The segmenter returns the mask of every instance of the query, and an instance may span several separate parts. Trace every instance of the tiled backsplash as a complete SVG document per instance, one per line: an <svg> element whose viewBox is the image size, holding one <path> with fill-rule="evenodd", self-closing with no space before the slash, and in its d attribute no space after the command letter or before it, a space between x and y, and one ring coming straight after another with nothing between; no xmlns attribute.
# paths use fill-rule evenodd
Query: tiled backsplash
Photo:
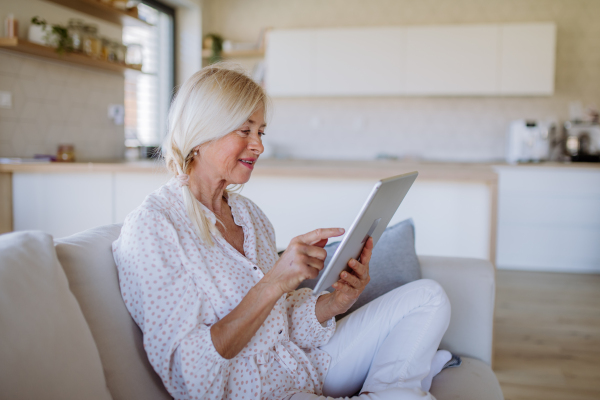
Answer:
<svg viewBox="0 0 600 400"><path fill-rule="evenodd" d="M74 144L77 160L94 160L123 158L124 150L124 126L116 126L107 116L108 104L124 104L124 78L121 76L20 55L5 51L0 51L0 91L8 91L12 93L13 109L0 109L0 157L31 157L35 154L56 154L58 144Z"/></svg>
<svg viewBox="0 0 600 400"><path fill-rule="evenodd" d="M476 161L503 158L506 132L510 120L521 118L568 118L569 102L578 101L585 105L600 104L600 1L593 0L288 0L284 2L277 0L205 0L203 13L204 33L213 32L235 41L253 41L264 27L287 28L348 27L367 26L554 21L557 25L556 94L548 97L415 97L274 99L275 111L265 139L282 154L303 158L325 158L368 159L382 153L399 156L416 156L433 159ZM386 62L383 58L372 63Z"/></svg>
<svg viewBox="0 0 600 400"><path fill-rule="evenodd" d="M505 131L510 120L521 118L542 118L565 115L568 102L557 98L435 98L396 98L274 99L274 115L266 131L265 141L274 147L278 155L302 158L331 159L372 159L379 155L453 161L486 161L503 159L505 150Z"/></svg>

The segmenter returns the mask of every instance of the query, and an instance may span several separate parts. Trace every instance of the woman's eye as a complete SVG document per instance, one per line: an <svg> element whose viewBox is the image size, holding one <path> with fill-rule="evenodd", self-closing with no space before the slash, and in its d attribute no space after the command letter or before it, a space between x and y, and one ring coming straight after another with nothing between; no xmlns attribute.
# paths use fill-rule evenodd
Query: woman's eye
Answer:
<svg viewBox="0 0 600 400"><path fill-rule="evenodd" d="M241 130L241 132L245 135L250 135L251 133L251 131L249 130ZM264 136L265 134L265 132L260 132L259 130L258 135L260 136Z"/></svg>

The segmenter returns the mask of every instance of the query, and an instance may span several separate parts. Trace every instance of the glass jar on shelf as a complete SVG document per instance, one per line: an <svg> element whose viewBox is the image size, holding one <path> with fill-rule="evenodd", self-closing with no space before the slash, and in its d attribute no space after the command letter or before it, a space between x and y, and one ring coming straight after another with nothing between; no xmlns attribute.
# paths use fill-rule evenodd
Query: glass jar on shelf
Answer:
<svg viewBox="0 0 600 400"><path fill-rule="evenodd" d="M121 43L115 43L115 54L116 60L114 60L118 63L125 64L126 60L127 50L127 46Z"/></svg>
<svg viewBox="0 0 600 400"><path fill-rule="evenodd" d="M116 63L118 62L117 57L117 51L119 43L118 43L114 41L109 41L108 47L107 50L107 61Z"/></svg>
<svg viewBox="0 0 600 400"><path fill-rule="evenodd" d="M130 44L127 46L126 59L126 64L137 67L141 67L143 62L143 47L139 44Z"/></svg>
<svg viewBox="0 0 600 400"><path fill-rule="evenodd" d="M125 11L127 8L127 0L113 0L111 5L116 8L120 10Z"/></svg>
<svg viewBox="0 0 600 400"><path fill-rule="evenodd" d="M75 154L74 145L70 144L61 144L58 146L57 155L57 161L62 162L74 162L75 160Z"/></svg>
<svg viewBox="0 0 600 400"><path fill-rule="evenodd" d="M100 57L102 60L109 61L109 57L110 49L112 45L112 41L105 37L100 38L101 44L101 55Z"/></svg>
<svg viewBox="0 0 600 400"><path fill-rule="evenodd" d="M100 58L101 54L101 42L97 35L98 29L96 25L84 25L84 32L82 44L83 52L87 55L94 58Z"/></svg>
<svg viewBox="0 0 600 400"><path fill-rule="evenodd" d="M82 52L82 48L83 30L84 22L80 19L73 18L68 20L68 34L70 38L72 43L73 51L78 52Z"/></svg>

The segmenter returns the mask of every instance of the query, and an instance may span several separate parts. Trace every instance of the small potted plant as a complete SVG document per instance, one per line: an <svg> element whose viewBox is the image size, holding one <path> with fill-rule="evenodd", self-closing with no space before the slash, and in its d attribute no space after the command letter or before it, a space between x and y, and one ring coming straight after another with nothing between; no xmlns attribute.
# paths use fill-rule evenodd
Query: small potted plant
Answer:
<svg viewBox="0 0 600 400"><path fill-rule="evenodd" d="M221 54L223 49L223 39L220 35L216 34L208 33L210 34L205 35L203 41L203 48L211 50L211 54L209 58L209 64L212 64L222 60Z"/></svg>
<svg viewBox="0 0 600 400"><path fill-rule="evenodd" d="M62 54L73 51L73 46L72 41L68 33L68 28L58 24L50 25L43 19L36 16L31 19L32 24L29 29L29 40L33 42L50 46L55 47L57 53Z"/></svg>

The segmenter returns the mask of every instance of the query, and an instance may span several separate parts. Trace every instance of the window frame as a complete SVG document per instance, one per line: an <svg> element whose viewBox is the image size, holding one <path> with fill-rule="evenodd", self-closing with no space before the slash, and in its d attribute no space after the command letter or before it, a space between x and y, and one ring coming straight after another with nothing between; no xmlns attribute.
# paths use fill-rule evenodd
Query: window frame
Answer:
<svg viewBox="0 0 600 400"><path fill-rule="evenodd" d="M176 78L177 68L176 51L177 43L176 30L177 24L176 13L175 8L169 6L159 1L155 0L142 0L142 4L144 4L150 7L154 8L163 13L168 15L173 19L171 36L172 38L171 57L172 63L171 67L173 72L172 75L172 81L170 85L174 90L175 86L175 82L177 82L177 76Z"/></svg>

